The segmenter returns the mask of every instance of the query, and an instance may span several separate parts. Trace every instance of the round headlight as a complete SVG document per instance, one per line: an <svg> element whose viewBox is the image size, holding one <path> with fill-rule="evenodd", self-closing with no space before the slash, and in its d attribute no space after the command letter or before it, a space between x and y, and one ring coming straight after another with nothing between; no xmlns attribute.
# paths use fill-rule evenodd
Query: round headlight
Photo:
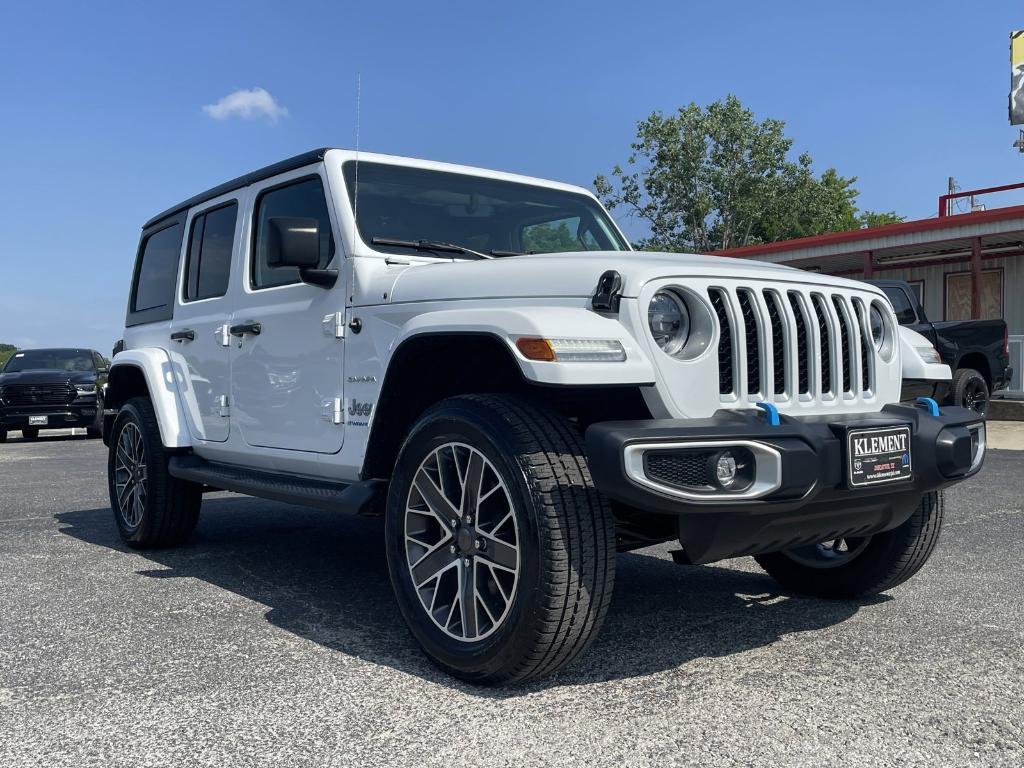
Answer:
<svg viewBox="0 0 1024 768"><path fill-rule="evenodd" d="M879 351L883 345L884 337L884 319L881 311L876 305L872 305L869 314L870 331L875 348Z"/></svg>
<svg viewBox="0 0 1024 768"><path fill-rule="evenodd" d="M657 344L665 353L670 355L678 353L686 343L690 330L690 315L685 303L676 293L669 291L658 291L649 303L648 314L649 324L652 335Z"/></svg>

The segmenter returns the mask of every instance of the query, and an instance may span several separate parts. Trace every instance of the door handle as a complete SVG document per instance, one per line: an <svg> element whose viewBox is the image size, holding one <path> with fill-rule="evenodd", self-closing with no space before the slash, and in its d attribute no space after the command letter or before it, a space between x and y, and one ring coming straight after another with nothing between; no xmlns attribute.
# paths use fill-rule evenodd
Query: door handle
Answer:
<svg viewBox="0 0 1024 768"><path fill-rule="evenodd" d="M231 335L241 337L247 334L256 335L260 335L262 328L261 323L254 321L247 321L247 322L230 326L229 331Z"/></svg>
<svg viewBox="0 0 1024 768"><path fill-rule="evenodd" d="M172 341L183 342L190 342L195 340L195 331L191 329L185 329L171 333L170 338Z"/></svg>

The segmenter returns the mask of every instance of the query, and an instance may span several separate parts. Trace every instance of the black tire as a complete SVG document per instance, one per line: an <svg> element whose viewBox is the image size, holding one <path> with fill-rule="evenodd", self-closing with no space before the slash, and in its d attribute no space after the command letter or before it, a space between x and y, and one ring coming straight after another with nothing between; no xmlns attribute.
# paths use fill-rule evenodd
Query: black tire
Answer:
<svg viewBox="0 0 1024 768"><path fill-rule="evenodd" d="M125 543L134 548L156 548L180 545L188 539L197 522L202 500L202 485L173 478L167 471L169 455L162 445L156 416L149 398L132 398L121 407L112 429L108 457L108 485L112 511L122 539ZM118 451L123 448L122 438L124 431L137 429L142 459L136 464L138 472L145 471L145 490L137 510L138 520L132 519L119 502L119 492L123 493L125 472L119 469Z"/></svg>
<svg viewBox="0 0 1024 768"><path fill-rule="evenodd" d="M39 428L34 427L32 428L24 428L21 430L23 439L37 439L39 435Z"/></svg>
<svg viewBox="0 0 1024 768"><path fill-rule="evenodd" d="M787 589L795 593L828 598L853 598L875 594L894 588L916 574L932 554L939 539L944 513L944 497L942 492L931 492L924 495L916 510L907 521L895 529L875 535L864 541L857 553L845 562L814 567L797 561L786 551L755 556L760 566Z"/></svg>
<svg viewBox="0 0 1024 768"><path fill-rule="evenodd" d="M615 526L609 503L599 495L592 481L578 432L557 413L524 399L501 395L476 395L450 398L429 409L413 427L402 447L390 485L386 515L386 541L389 572L400 610L415 639L434 663L451 675L481 685L517 682L554 673L572 661L589 646L603 622L612 596L615 567ZM452 637L430 617L413 583L406 539L406 509L414 479L422 464L439 449L456 443L481 454L504 484L514 516L519 557L518 575L504 608L504 618L492 624L489 636L476 640Z"/></svg>
<svg viewBox="0 0 1024 768"><path fill-rule="evenodd" d="M986 415L988 410L990 391L986 380L982 374L973 368L959 368L954 374L951 385L950 396L950 402L954 405L971 409L982 415Z"/></svg>
<svg viewBox="0 0 1024 768"><path fill-rule="evenodd" d="M4 429L5 430L0 430L0 443L3 443L7 441L8 432Z"/></svg>
<svg viewBox="0 0 1024 768"><path fill-rule="evenodd" d="M103 414L103 404L102 399L97 398L97 406L96 417L93 424L86 427L87 438L92 439L102 438Z"/></svg>

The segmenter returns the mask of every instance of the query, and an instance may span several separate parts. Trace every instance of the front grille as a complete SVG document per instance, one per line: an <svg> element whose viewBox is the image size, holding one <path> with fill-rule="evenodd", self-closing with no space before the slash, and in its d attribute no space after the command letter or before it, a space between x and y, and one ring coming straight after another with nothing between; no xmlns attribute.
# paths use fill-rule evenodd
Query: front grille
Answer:
<svg viewBox="0 0 1024 768"><path fill-rule="evenodd" d="M0 397L7 406L28 406L61 405L69 403L74 398L75 394L73 387L66 383L57 384L13 384L5 385L0 392Z"/></svg>
<svg viewBox="0 0 1024 768"><path fill-rule="evenodd" d="M718 347L719 391L723 401L782 401L793 398L854 397L870 393L874 387L876 364L866 325L866 305L860 297L817 289L811 291L790 287L784 289L714 286L707 290L720 330Z"/></svg>
<svg viewBox="0 0 1024 768"><path fill-rule="evenodd" d="M649 451L644 454L645 473L651 480L665 485L689 489L704 488L711 485L712 480L709 468L709 461L716 451L691 449L683 451Z"/></svg>

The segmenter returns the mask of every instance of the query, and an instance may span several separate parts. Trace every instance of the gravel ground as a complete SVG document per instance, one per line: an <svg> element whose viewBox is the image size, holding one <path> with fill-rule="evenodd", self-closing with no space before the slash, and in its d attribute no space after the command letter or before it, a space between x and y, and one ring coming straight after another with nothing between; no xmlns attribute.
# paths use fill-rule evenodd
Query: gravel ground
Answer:
<svg viewBox="0 0 1024 768"><path fill-rule="evenodd" d="M207 497L193 543L179 550L140 554L121 546L107 506L103 445L80 437L59 437L0 444L0 766L293 766L774 765L1024 766L1024 570L1019 552L1024 535L1024 453L993 451L981 475L947 493L947 528L935 556L918 577L886 596L859 602L830 602L786 596L748 559L704 567L675 566L665 545L620 557L615 598L605 628L588 655L556 677L517 689L479 690L448 679L425 662L403 627L388 587L379 521L349 518L226 494Z"/></svg>

